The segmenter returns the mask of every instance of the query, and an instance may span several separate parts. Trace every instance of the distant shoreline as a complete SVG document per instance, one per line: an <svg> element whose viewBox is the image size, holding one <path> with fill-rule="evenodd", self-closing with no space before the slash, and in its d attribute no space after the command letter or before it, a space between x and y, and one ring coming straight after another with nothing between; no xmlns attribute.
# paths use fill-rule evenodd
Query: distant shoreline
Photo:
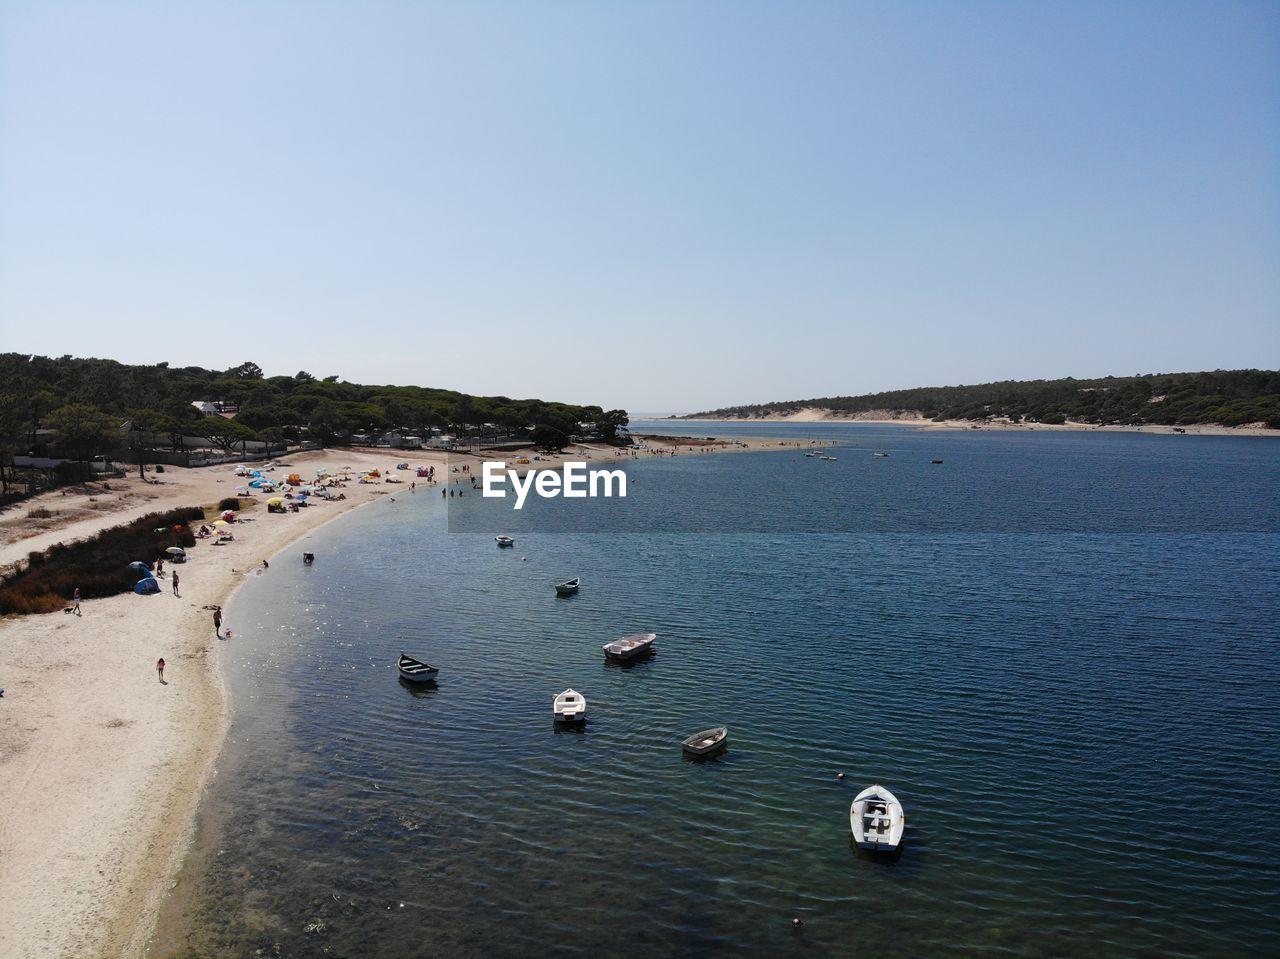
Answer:
<svg viewBox="0 0 1280 959"><path fill-rule="evenodd" d="M1068 422L1063 424L986 422L965 420L934 421L918 416L848 416L813 410L801 410L794 414L773 416L745 417L670 417L666 420L673 423L696 423L775 424L780 423L817 424L882 425L906 426L926 430L1012 431L1135 433L1180 435L1280 437L1280 430L1254 426L1229 427L1216 424L1195 424L1179 427L1156 424L1126 425L1117 424L1104 426L1090 423Z"/></svg>

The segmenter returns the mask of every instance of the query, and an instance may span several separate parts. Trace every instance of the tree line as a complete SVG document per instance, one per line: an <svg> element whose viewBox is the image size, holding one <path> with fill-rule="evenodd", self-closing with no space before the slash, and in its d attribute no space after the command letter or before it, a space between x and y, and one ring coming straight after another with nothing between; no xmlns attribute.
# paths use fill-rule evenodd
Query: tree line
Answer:
<svg viewBox="0 0 1280 959"><path fill-rule="evenodd" d="M110 359L0 354L0 466L35 445L38 430L57 429L59 446L70 458L81 459L135 445L140 435L168 435L176 446L184 435L205 437L229 451L244 439L283 444L313 441L323 446L348 443L352 435L397 430L429 436L432 430L445 430L462 437L486 423L510 435L528 435L546 448L562 448L584 425L605 440L614 440L629 422L626 411L532 399L474 395L431 387L352 384L335 375L318 377L302 370L292 376L266 376L258 365L249 361L223 371L190 366L124 364ZM224 402L233 415L204 415L193 401ZM133 442L120 429L125 422L132 428Z"/></svg>
<svg viewBox="0 0 1280 959"><path fill-rule="evenodd" d="M1068 421L1101 425L1170 425L1219 424L1232 427L1259 422L1272 429L1280 429L1280 371L1250 370L1222 370L1088 379L1005 381L974 385L919 388L853 396L827 397L738 406L690 414L687 418L709 417L750 418L791 413L813 407L839 414L855 414L882 410L902 414L918 414L926 419L979 421L1004 417L1014 422L1060 424Z"/></svg>

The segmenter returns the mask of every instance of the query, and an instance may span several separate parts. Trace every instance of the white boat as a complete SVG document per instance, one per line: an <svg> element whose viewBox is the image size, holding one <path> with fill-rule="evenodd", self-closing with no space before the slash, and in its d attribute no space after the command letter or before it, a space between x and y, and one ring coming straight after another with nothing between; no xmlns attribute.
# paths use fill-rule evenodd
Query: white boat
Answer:
<svg viewBox="0 0 1280 959"><path fill-rule="evenodd" d="M513 537L505 535L499 535L494 537L498 547L510 547L514 546L515 541Z"/></svg>
<svg viewBox="0 0 1280 959"><path fill-rule="evenodd" d="M584 696L571 688L555 696L553 702L553 714L556 722L580 722L585 721L587 704Z"/></svg>
<svg viewBox="0 0 1280 959"><path fill-rule="evenodd" d="M653 650L656 639L656 633L647 633L629 635L602 646L606 658L625 661L637 658L647 654Z"/></svg>
<svg viewBox="0 0 1280 959"><path fill-rule="evenodd" d="M717 750L727 744L728 727L716 727L693 734L682 741L682 750L690 755L705 756Z"/></svg>
<svg viewBox="0 0 1280 959"><path fill-rule="evenodd" d="M438 668L418 659L409 656L401 652L398 662L399 675L407 681L420 683L434 680L439 672Z"/></svg>
<svg viewBox="0 0 1280 959"><path fill-rule="evenodd" d="M580 582L580 578L574 578L574 579L555 585L556 595L565 596L574 594L579 591Z"/></svg>
<svg viewBox="0 0 1280 959"><path fill-rule="evenodd" d="M875 457L888 457L890 454L887 452L874 452L873 455Z"/></svg>
<svg viewBox="0 0 1280 959"><path fill-rule="evenodd" d="M836 461L837 459L835 456L824 455L819 458L825 461Z"/></svg>
<svg viewBox="0 0 1280 959"><path fill-rule="evenodd" d="M804 453L805 458L806 457L817 457L818 455L817 453L813 452L808 452Z"/></svg>
<svg viewBox="0 0 1280 959"><path fill-rule="evenodd" d="M876 851L891 851L897 848L901 841L905 825L905 817L901 804L889 790L880 785L876 784L866 788L855 797L850 809L850 823L855 843L859 848Z"/></svg>

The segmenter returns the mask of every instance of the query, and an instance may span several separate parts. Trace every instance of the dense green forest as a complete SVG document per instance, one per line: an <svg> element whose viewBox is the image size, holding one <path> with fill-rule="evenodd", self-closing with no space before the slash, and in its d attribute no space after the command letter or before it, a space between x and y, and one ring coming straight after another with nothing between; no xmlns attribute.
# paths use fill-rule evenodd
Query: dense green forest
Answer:
<svg viewBox="0 0 1280 959"><path fill-rule="evenodd" d="M202 436L227 449L246 439L292 444L308 440L324 445L342 444L354 434L399 430L428 436L433 428L462 436L487 426L492 433L527 434L551 447L585 423L609 440L627 425L627 412L530 399L471 395L449 390L407 386L362 385L300 371L292 376L267 376L251 361L226 370L185 367L129 365L106 359L32 356L0 353L0 464L33 446L39 429L56 429L60 451L71 458L84 459L130 443L120 428L126 422L138 433ZM192 401L211 401L225 404L220 414L204 415Z"/></svg>
<svg viewBox="0 0 1280 959"><path fill-rule="evenodd" d="M916 413L933 420L980 420L1003 417L1015 422L1112 424L1129 425L1154 424L1174 425L1219 424L1231 427L1258 422L1280 430L1280 371L1236 370L1188 373L1150 374L1141 376L999 382L966 386L928 387L855 396L829 397L731 407L692 414L685 418L710 417L750 418L791 413L808 408L822 408L839 415L883 410L901 413Z"/></svg>

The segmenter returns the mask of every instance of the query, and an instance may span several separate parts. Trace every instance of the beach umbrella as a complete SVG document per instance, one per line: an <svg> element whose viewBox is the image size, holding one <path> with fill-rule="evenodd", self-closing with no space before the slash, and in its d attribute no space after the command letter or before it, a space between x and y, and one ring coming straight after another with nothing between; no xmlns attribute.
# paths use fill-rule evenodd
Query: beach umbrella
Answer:
<svg viewBox="0 0 1280 959"><path fill-rule="evenodd" d="M230 524L223 520L216 520L212 525L216 527L228 527Z"/></svg>
<svg viewBox="0 0 1280 959"><path fill-rule="evenodd" d="M273 497L267 500L268 505L278 506L283 504L284 501L282 497Z"/></svg>
<svg viewBox="0 0 1280 959"><path fill-rule="evenodd" d="M185 550L177 546L168 548L164 551L169 555L174 556L180 556L185 555Z"/></svg>
<svg viewBox="0 0 1280 959"><path fill-rule="evenodd" d="M263 480L258 479L250 482L249 486L252 488L259 488L263 486Z"/></svg>
<svg viewBox="0 0 1280 959"><path fill-rule="evenodd" d="M130 563L129 563L127 568L144 574L151 575L148 565L139 561L135 561Z"/></svg>
<svg viewBox="0 0 1280 959"><path fill-rule="evenodd" d="M235 512L231 510L227 510L221 513L221 519L231 522L235 520Z"/></svg>

